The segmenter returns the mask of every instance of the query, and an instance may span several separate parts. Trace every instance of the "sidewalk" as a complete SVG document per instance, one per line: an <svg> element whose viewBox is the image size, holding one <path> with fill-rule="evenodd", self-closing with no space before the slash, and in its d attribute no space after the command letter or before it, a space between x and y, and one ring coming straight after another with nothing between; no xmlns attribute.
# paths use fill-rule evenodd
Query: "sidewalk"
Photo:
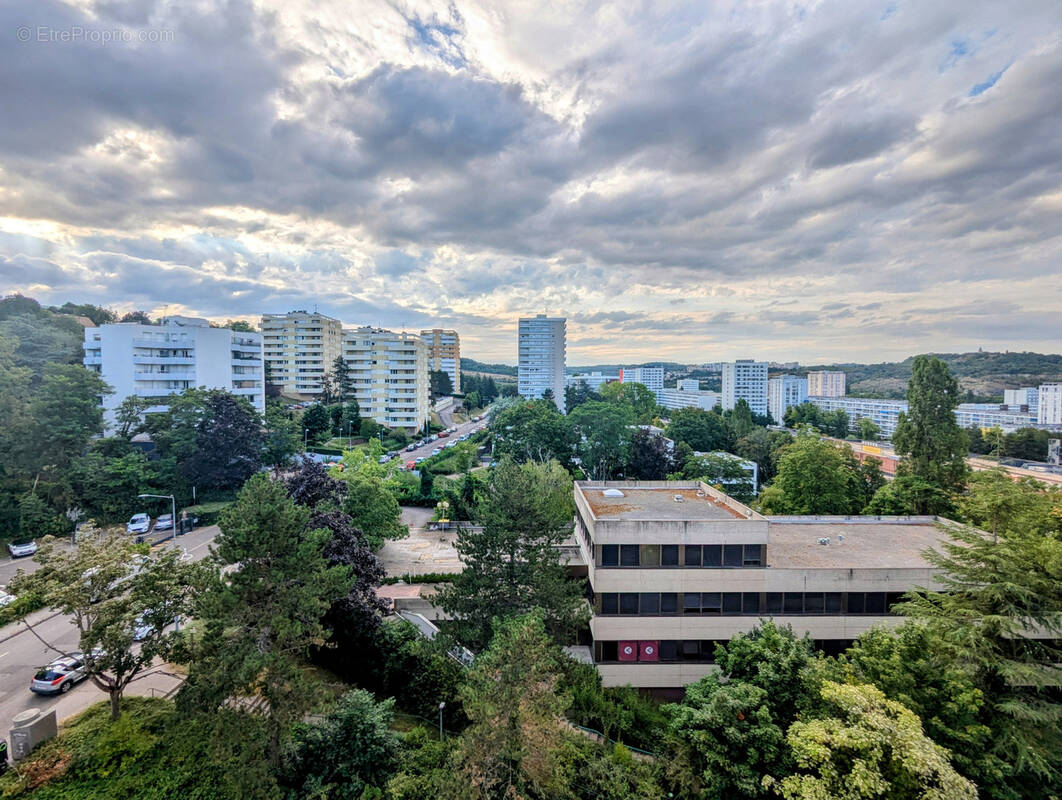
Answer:
<svg viewBox="0 0 1062 800"><path fill-rule="evenodd" d="M131 682L123 694L123 698L137 696L161 698L173 696L182 684L185 676L175 672L171 664L162 664L148 669ZM71 717L98 703L108 701L108 694L97 688L91 681L85 681L73 691L61 696L48 710L54 710L60 724Z"/></svg>

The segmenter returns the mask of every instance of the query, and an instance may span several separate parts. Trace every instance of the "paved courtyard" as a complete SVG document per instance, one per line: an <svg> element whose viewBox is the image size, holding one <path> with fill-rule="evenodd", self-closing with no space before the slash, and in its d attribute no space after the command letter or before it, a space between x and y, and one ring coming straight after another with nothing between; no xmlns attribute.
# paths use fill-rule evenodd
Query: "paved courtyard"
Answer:
<svg viewBox="0 0 1062 800"><path fill-rule="evenodd" d="M462 566L454 546L456 531L429 531L427 526L432 514L432 508L402 507L402 521L410 526L410 535L404 539L386 542L378 554L389 576L416 576L428 573L445 573L460 572Z"/></svg>

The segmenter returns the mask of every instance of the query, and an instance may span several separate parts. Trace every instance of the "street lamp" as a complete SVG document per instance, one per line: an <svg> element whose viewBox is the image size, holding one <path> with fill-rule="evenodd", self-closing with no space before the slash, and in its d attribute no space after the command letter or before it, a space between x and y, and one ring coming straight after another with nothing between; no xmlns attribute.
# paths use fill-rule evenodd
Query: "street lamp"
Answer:
<svg viewBox="0 0 1062 800"><path fill-rule="evenodd" d="M307 447L308 427L304 427L304 452L306 451Z"/></svg>
<svg viewBox="0 0 1062 800"><path fill-rule="evenodd" d="M146 498L167 499L171 499L171 509L172 513L171 520L171 528L173 532L172 541L175 549L177 545L177 526L178 522L175 509L175 499L174 495L167 495L147 494L138 494L138 498ZM174 627L175 633L179 631L179 615L174 620Z"/></svg>
<svg viewBox="0 0 1062 800"><path fill-rule="evenodd" d="M439 736L441 742L443 738L443 711L445 707L446 703L441 701L438 706L439 714Z"/></svg>

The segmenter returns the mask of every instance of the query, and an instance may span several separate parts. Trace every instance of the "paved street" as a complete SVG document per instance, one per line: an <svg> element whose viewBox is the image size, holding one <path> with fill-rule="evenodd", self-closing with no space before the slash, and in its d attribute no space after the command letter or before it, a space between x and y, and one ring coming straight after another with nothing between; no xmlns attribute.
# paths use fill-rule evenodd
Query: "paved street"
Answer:
<svg viewBox="0 0 1062 800"><path fill-rule="evenodd" d="M6 737L12 716L27 708L57 709L57 715L61 720L107 697L89 681L84 681L65 695L46 697L34 694L27 689L31 678L37 668L51 661L57 654L41 642L22 622L0 627L0 737ZM77 650L78 636L75 626L66 618L46 609L30 615L29 620L45 640L61 649ZM178 537L177 544L195 561L208 555L210 544L219 532L217 526L208 526ZM152 688L163 691L175 684L175 679L162 673L157 673L131 685L131 693L147 693ZM39 566L29 558L15 560L7 559L0 561L0 576L5 585L18 569L33 572ZM166 542L157 548L173 546Z"/></svg>
<svg viewBox="0 0 1062 800"><path fill-rule="evenodd" d="M487 421L484 419L479 422L465 422L456 426L456 433L429 443L420 448L408 452L404 449L395 457L404 464L419 457L429 457L433 449L442 447L447 443L455 440L460 436L487 425Z"/></svg>

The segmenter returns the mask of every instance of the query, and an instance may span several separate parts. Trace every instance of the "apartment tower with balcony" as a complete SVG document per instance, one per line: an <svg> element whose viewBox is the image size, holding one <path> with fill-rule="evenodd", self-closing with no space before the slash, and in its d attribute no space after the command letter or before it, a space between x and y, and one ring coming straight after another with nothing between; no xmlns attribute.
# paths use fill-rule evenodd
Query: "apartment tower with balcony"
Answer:
<svg viewBox="0 0 1062 800"><path fill-rule="evenodd" d="M361 417L373 419L386 427L419 430L426 425L430 417L429 364L429 348L423 339L415 334L370 327L344 329L343 335L342 355L348 367L354 395L359 403Z"/></svg>
<svg viewBox="0 0 1062 800"><path fill-rule="evenodd" d="M459 334L454 330L438 329L426 329L421 331L420 335L426 344L428 353L428 371L443 371L450 377L453 393L461 395L460 344Z"/></svg>
<svg viewBox="0 0 1062 800"><path fill-rule="evenodd" d="M518 319L518 393L528 399L540 398L549 389L559 410L564 414L565 408L564 394L565 382L566 329L566 318L551 318L541 313L535 317Z"/></svg>
<svg viewBox="0 0 1062 800"><path fill-rule="evenodd" d="M321 394L323 377L332 371L335 359L342 354L343 329L341 321L316 312L292 311L284 314L263 314L261 321L264 357L270 384L279 387L281 394L294 399L315 399Z"/></svg>

